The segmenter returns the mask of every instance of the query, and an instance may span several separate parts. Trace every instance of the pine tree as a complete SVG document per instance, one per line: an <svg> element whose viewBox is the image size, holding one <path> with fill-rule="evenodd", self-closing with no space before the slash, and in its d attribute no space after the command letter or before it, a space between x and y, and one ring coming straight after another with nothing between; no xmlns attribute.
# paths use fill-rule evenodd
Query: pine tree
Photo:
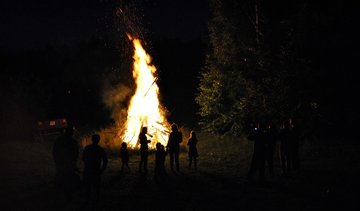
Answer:
<svg viewBox="0 0 360 211"><path fill-rule="evenodd" d="M279 27L272 28L271 19L259 12L258 1L245 1L239 2L235 0L230 1L212 0L211 5L213 15L208 25L210 50L207 55L206 64L201 74L196 101L200 108L199 114L202 118L200 123L206 131L216 134L227 134L238 135L246 131L249 122L267 121L280 122L285 119L291 117L299 106L307 100L296 98L302 89L298 85L298 77L306 73L306 63L298 57L294 39L294 23L289 20L275 21Z"/></svg>

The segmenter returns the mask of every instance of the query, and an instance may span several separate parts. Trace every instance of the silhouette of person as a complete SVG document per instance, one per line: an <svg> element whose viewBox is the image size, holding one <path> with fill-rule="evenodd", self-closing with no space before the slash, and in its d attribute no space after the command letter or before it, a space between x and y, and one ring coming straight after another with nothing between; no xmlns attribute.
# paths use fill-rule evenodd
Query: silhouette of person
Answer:
<svg viewBox="0 0 360 211"><path fill-rule="evenodd" d="M282 170L282 174L286 174L292 170L294 166L294 145L294 134L293 127L289 120L288 120L284 122L283 126L280 131L279 135L280 145L280 155Z"/></svg>
<svg viewBox="0 0 360 211"><path fill-rule="evenodd" d="M92 195L95 195L95 201L96 203L99 199L100 194L101 176L106 168L108 161L107 156L104 149L100 146L98 144L100 140L100 137L97 133L92 136L92 144L88 145L84 148L83 155L82 159L84 163L84 171L83 176L84 186L86 193L87 199L92 200Z"/></svg>
<svg viewBox="0 0 360 211"><path fill-rule="evenodd" d="M271 123L269 123L264 134L265 135L266 151L266 159L268 166L270 175L273 175L274 171L274 155L276 146L276 142L278 138L278 132L274 125Z"/></svg>
<svg viewBox="0 0 360 211"><path fill-rule="evenodd" d="M56 169L56 176L55 178L56 186L60 188L64 193L68 201L72 201L73 195L76 190L80 185L80 178L76 171L78 171L77 166L77 161L79 154L79 147L77 141L73 137L74 130L72 126L68 126L65 130L64 134L60 135L56 140L53 147L53 158L55 163Z"/></svg>
<svg viewBox="0 0 360 211"><path fill-rule="evenodd" d="M264 172L265 174L265 155L266 151L265 138L264 130L262 125L258 124L257 127L252 128L249 134L248 139L252 141L254 141L254 148L251 163L248 174L248 178L249 180L253 180L256 172L257 173L258 171L260 181L263 181L265 177Z"/></svg>
<svg viewBox="0 0 360 211"><path fill-rule="evenodd" d="M165 163L166 153L165 149L163 145L159 143L157 143L156 146L155 160L155 164L154 179L157 180L161 179L162 177L163 179L166 174L165 167Z"/></svg>
<svg viewBox="0 0 360 211"><path fill-rule="evenodd" d="M190 135L190 139L188 141L187 145L189 146L189 150L188 154L189 158L189 167L190 169L192 165L192 161L194 161L194 167L196 170L197 166L197 161L198 153L196 145L197 145L198 141L195 131L191 131Z"/></svg>
<svg viewBox="0 0 360 211"><path fill-rule="evenodd" d="M164 145L161 144L160 146L161 156L160 155L161 161L160 159L161 164L160 167L161 165L161 170L164 175L166 174L165 165L165 161L167 154L166 150L165 149Z"/></svg>
<svg viewBox="0 0 360 211"><path fill-rule="evenodd" d="M122 164L121 171L123 171L125 166L130 170L129 163L128 165L129 160L129 156L127 147L127 143L123 142L121 145L120 151L121 161L122 159Z"/></svg>
<svg viewBox="0 0 360 211"><path fill-rule="evenodd" d="M172 171L174 170L173 166L175 161L176 166L176 170L179 171L180 169L179 164L179 160L180 144L182 141L182 134L178 129L177 125L173 123L172 128L172 132L170 133L167 145L167 147L170 157L170 166Z"/></svg>
<svg viewBox="0 0 360 211"><path fill-rule="evenodd" d="M144 173L147 173L147 169L148 155L148 143L152 142L151 141L147 139L146 135L147 133L147 127L143 127L142 130L139 135L140 149L140 159L139 168L139 172L142 172L142 166L144 170Z"/></svg>
<svg viewBox="0 0 360 211"><path fill-rule="evenodd" d="M290 135L291 140L289 144L289 151L291 155L291 167L293 170L297 170L298 169L300 165L299 150L299 133L298 129L295 125L293 119L290 118L289 121L290 126L291 136Z"/></svg>

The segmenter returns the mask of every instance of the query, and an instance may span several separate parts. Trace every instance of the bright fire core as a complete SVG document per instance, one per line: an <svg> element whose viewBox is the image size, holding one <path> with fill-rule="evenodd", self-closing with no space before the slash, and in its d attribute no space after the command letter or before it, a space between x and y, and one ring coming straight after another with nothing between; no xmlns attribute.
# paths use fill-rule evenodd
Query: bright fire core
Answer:
<svg viewBox="0 0 360 211"><path fill-rule="evenodd" d="M138 148L138 137L142 127L148 127L148 139L152 141L149 145L150 148L155 148L156 143L160 142L161 144L166 145L168 139L170 126L165 117L165 111L162 107L159 101L159 89L156 83L157 79L154 75L156 71L156 67L151 64L151 58L143 48L139 39L131 38L129 35L129 39L132 40L134 48L134 56L133 71L132 71L136 86L136 91L130 101L127 114L127 119L125 125L126 129L122 137L122 140L127 143L130 148Z"/></svg>

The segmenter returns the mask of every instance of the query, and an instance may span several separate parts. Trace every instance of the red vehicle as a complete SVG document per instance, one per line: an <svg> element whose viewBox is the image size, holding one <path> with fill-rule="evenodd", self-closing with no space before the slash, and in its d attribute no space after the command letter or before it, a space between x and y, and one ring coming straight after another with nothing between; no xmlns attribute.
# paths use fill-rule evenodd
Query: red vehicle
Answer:
<svg viewBox="0 0 360 211"><path fill-rule="evenodd" d="M60 135L63 131L68 125L67 119L65 118L61 118L57 119L48 120L38 121L37 123L37 127L38 135L42 138L46 137L44 136Z"/></svg>

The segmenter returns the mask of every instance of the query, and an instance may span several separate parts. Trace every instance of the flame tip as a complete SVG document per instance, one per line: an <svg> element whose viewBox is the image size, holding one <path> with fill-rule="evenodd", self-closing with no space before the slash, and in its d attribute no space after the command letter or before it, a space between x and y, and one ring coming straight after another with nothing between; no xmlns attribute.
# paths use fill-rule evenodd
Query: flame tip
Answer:
<svg viewBox="0 0 360 211"><path fill-rule="evenodd" d="M133 40L133 37L128 33L126 33L127 36L129 40Z"/></svg>

